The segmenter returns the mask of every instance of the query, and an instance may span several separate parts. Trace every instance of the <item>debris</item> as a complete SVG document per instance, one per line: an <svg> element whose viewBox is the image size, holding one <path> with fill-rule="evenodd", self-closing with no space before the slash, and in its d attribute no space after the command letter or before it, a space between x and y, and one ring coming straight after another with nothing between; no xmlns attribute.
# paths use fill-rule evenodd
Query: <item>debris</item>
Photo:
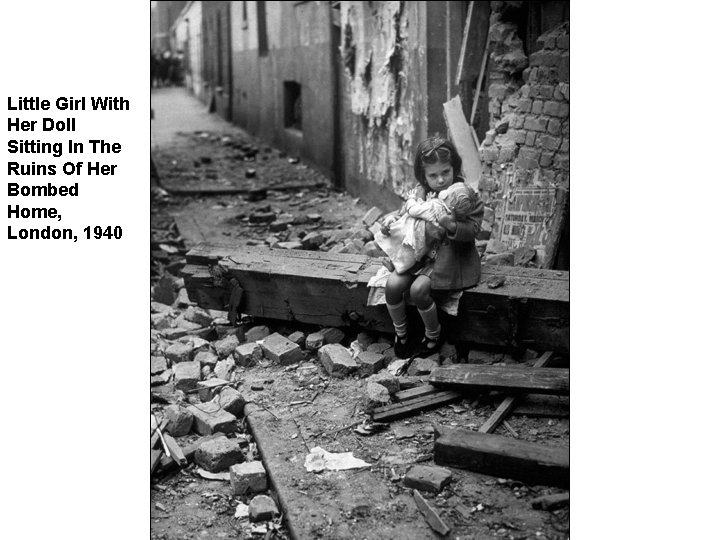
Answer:
<svg viewBox="0 0 720 540"><path fill-rule="evenodd" d="M384 215L383 211L378 208L374 206L369 210L365 214L362 219L362 222L368 227L369 227Z"/></svg>
<svg viewBox="0 0 720 540"><path fill-rule="evenodd" d="M230 481L230 472L225 472L213 473L199 467L196 470L197 474L203 478L208 480L225 481Z"/></svg>
<svg viewBox="0 0 720 540"><path fill-rule="evenodd" d="M393 376L389 372L385 370L373 375L368 378L368 383L373 382L381 385L385 387L391 395L397 393L400 389L400 383L397 377Z"/></svg>
<svg viewBox="0 0 720 540"><path fill-rule="evenodd" d="M306 457L304 466L308 472L321 472L325 470L331 470L335 471L369 467L372 465L360 459L354 457L352 452L338 453L327 452L322 447L314 447Z"/></svg>
<svg viewBox="0 0 720 540"><path fill-rule="evenodd" d="M375 408L372 412L374 421L389 421L413 415L425 410L437 408L461 400L463 395L452 391L442 391L437 393L382 407Z"/></svg>
<svg viewBox="0 0 720 540"><path fill-rule="evenodd" d="M366 377L378 373L384 366L384 356L381 354L376 352L364 351L357 356L357 361L359 365L359 374Z"/></svg>
<svg viewBox="0 0 720 540"><path fill-rule="evenodd" d="M393 427L393 433L396 439L398 440L411 438L415 436L415 430L406 426L398 425Z"/></svg>
<svg viewBox="0 0 720 540"><path fill-rule="evenodd" d="M496 435L485 434L465 429L436 428L439 436L435 439L434 450L435 463L465 469L503 478L512 478L525 482L562 487L569 486L569 448L551 447L516 439L511 439Z"/></svg>
<svg viewBox="0 0 720 540"><path fill-rule="evenodd" d="M404 390L400 391L395 394L395 399L398 401L407 401L411 399L414 399L429 395L437 394L442 391L431 385L427 384Z"/></svg>
<svg viewBox="0 0 720 540"><path fill-rule="evenodd" d="M244 461L244 456L236 439L229 439L223 436L206 441L199 446L195 454L195 462L198 466L203 468L210 472L216 473L227 469L232 465Z"/></svg>
<svg viewBox="0 0 720 540"><path fill-rule="evenodd" d="M398 376L402 374L406 371L408 364L409 366L410 360L408 359L397 359L392 362L388 365L387 369L390 374L394 376Z"/></svg>
<svg viewBox="0 0 720 540"><path fill-rule="evenodd" d="M251 328L245 333L245 337L248 342L256 342L262 340L270 335L270 329L264 325L259 326L255 326Z"/></svg>
<svg viewBox="0 0 720 540"><path fill-rule="evenodd" d="M358 426L353 431L363 436L371 435L387 430L390 424L367 421L362 424Z"/></svg>
<svg viewBox="0 0 720 540"><path fill-rule="evenodd" d="M391 398L388 389L384 386L375 382L368 382L366 389L366 394L367 398L366 409L371 409L391 402Z"/></svg>
<svg viewBox="0 0 720 540"><path fill-rule="evenodd" d="M551 511L569 505L570 501L570 496L569 492L563 492L549 495L545 495L533 498L529 502L533 508Z"/></svg>
<svg viewBox="0 0 720 540"><path fill-rule="evenodd" d="M247 493L254 493L263 491L267 489L267 477L265 469L261 461L250 461L240 464L232 465L229 472L232 491L233 495L244 495Z"/></svg>
<svg viewBox="0 0 720 540"><path fill-rule="evenodd" d="M340 377L345 376L357 370L359 366L352 357L350 351L341 345L337 344L328 344L320 348L319 353L319 359L328 374L335 377Z"/></svg>
<svg viewBox="0 0 720 540"><path fill-rule="evenodd" d="M240 344L238 337L234 333L224 338L215 342L214 345L215 350L219 358L222 359L232 355L234 351Z"/></svg>
<svg viewBox="0 0 720 540"><path fill-rule="evenodd" d="M487 287L490 289L496 289L503 285L505 282L505 277L503 276L495 275L490 277L487 281Z"/></svg>
<svg viewBox="0 0 720 540"><path fill-rule="evenodd" d="M193 415L188 410L181 406L174 404L176 405L171 405L165 409L165 416L168 420L167 429L167 433L175 437L181 437L187 435L192 428L193 422Z"/></svg>
<svg viewBox="0 0 720 540"><path fill-rule="evenodd" d="M176 342L169 346L164 352L167 359L173 364L188 362L191 360L191 356L193 349L192 345L184 342Z"/></svg>
<svg viewBox="0 0 720 540"><path fill-rule="evenodd" d="M420 465L415 465L406 473L403 484L407 487L423 491L427 491L435 493L439 493L445 486L449 484L452 478L452 473L447 469L441 467Z"/></svg>
<svg viewBox="0 0 720 540"><path fill-rule="evenodd" d="M229 384L230 384L227 380L218 378L211 378L197 383L198 391L198 396L201 402L206 402L212 400L214 396L218 393L220 388Z"/></svg>
<svg viewBox="0 0 720 540"><path fill-rule="evenodd" d="M451 529L440 517L437 512L433 509L415 488L413 491L413 497L419 510L432 529L442 536L448 535Z"/></svg>
<svg viewBox="0 0 720 540"><path fill-rule="evenodd" d="M473 390L499 389L506 390L565 395L569 395L569 368L536 368L505 366L490 366L470 364L457 364L439 367L430 374L429 382L435 386Z"/></svg>
<svg viewBox="0 0 720 540"><path fill-rule="evenodd" d="M235 417L240 417L243 412L245 404L245 399L235 388L229 387L225 387L220 390L218 395L213 399L213 403L215 403L221 408Z"/></svg>
<svg viewBox="0 0 720 540"><path fill-rule="evenodd" d="M249 517L249 506L241 502L237 505L235 512L234 517L240 519L244 519Z"/></svg>
<svg viewBox="0 0 720 540"><path fill-rule="evenodd" d="M175 377L175 388L184 391L194 390L201 379L201 366L199 362L192 362L182 362L174 364L173 368Z"/></svg>
<svg viewBox="0 0 720 540"><path fill-rule="evenodd" d="M265 357L284 366L297 363L303 360L304 356L299 346L278 333L275 333L265 338L260 345L264 353Z"/></svg>
<svg viewBox="0 0 720 540"><path fill-rule="evenodd" d="M324 328L318 332L325 336L325 344L337 344L341 342L345 337L345 333L338 328L331 327L329 328Z"/></svg>
<svg viewBox="0 0 720 540"><path fill-rule="evenodd" d="M219 407L216 403L210 402L187 406L188 411L194 416L193 428L199 435L210 435L217 432L232 433L235 429L235 425L236 417Z"/></svg>
<svg viewBox="0 0 720 540"><path fill-rule="evenodd" d="M431 373L433 369L439 367L439 356L437 353L425 358L420 357L413 359L407 370L407 374L410 376L423 375L427 375Z"/></svg>
<svg viewBox="0 0 720 540"><path fill-rule="evenodd" d="M325 344L325 335L320 332L313 332L307 336L305 343L307 349L311 351L317 350Z"/></svg>
<svg viewBox="0 0 720 540"><path fill-rule="evenodd" d="M249 518L251 522L264 521L270 520L280 514L273 499L266 495L257 495L250 501L249 508Z"/></svg>
<svg viewBox="0 0 720 540"><path fill-rule="evenodd" d="M151 356L151 364L150 369L151 375L155 375L164 372L167 368L167 361L165 357L159 356Z"/></svg>
<svg viewBox="0 0 720 540"><path fill-rule="evenodd" d="M288 339L294 343L299 344L297 345L303 346L305 343L306 338L304 333L301 331L295 331L288 336Z"/></svg>
<svg viewBox="0 0 720 540"><path fill-rule="evenodd" d="M177 465L184 468L187 464L187 460L183 452L175 440L170 434L166 434L163 438L169 452L170 456Z"/></svg>
<svg viewBox="0 0 720 540"><path fill-rule="evenodd" d="M231 358L227 358L226 360L218 361L213 371L216 377L230 382L233 373L235 369L235 361Z"/></svg>

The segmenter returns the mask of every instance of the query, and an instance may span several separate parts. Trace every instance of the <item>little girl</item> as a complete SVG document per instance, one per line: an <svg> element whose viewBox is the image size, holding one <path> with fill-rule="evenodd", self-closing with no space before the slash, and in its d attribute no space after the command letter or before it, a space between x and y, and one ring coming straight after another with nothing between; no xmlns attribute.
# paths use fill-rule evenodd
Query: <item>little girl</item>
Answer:
<svg viewBox="0 0 720 540"><path fill-rule="evenodd" d="M394 351L399 358L408 358L412 353L408 332L405 297L406 292L417 307L425 327L425 335L415 356L428 356L438 350L441 342L441 331L436 304L431 296L431 291L454 291L474 286L480 281L480 260L474 241L480 229L484 208L472 189L472 208L463 220L458 220L455 216L446 214L439 217L438 222L444 230L444 239L407 272L401 273L395 271L389 276L385 288L386 305L396 332ZM400 210L400 216L408 211L408 202L411 207L420 202L429 200L453 184L464 180L460 175L462 161L453 144L445 138L431 137L417 145L414 163L414 174L419 184L410 194L407 201ZM391 215L383 224L388 227L397 219L398 215Z"/></svg>

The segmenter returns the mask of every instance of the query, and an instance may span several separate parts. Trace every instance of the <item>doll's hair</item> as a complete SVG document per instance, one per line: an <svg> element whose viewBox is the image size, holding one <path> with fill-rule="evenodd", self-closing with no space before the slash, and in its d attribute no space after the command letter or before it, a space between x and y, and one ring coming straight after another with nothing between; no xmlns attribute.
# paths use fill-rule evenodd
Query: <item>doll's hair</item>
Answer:
<svg viewBox="0 0 720 540"><path fill-rule="evenodd" d="M417 146L414 163L414 172L416 179L423 187L427 191L430 189L425 176L424 165L429 164L449 162L453 169L453 182L457 182L460 177L462 165L462 160L455 147L451 141L443 137L435 136L423 141Z"/></svg>
<svg viewBox="0 0 720 540"><path fill-rule="evenodd" d="M477 201L477 196L475 192L463 182L458 182L441 191L439 195L440 200L452 211L456 219L464 220L471 214L476 207Z"/></svg>

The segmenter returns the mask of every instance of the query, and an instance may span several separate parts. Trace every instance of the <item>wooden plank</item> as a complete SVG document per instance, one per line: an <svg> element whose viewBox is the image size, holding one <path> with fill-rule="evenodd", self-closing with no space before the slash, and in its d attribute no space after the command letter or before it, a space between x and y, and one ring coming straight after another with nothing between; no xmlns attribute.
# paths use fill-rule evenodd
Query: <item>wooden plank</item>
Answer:
<svg viewBox="0 0 720 540"><path fill-rule="evenodd" d="M477 189L481 175L482 167L477 147L471 133L472 129L465 118L459 95L455 97L443 104L443 112L448 130L448 134L455 146L462 160L462 167L464 176L467 184Z"/></svg>
<svg viewBox="0 0 720 540"><path fill-rule="evenodd" d="M455 392L442 392L437 394L426 396L387 406L377 408L372 411L373 420L377 422L384 422L415 415L423 411L440 407L461 400L463 396Z"/></svg>
<svg viewBox="0 0 720 540"><path fill-rule="evenodd" d="M231 292L230 278L235 278L245 292L242 308L243 313L259 317L338 327L356 324L368 330L392 333L393 327L385 306L367 306L368 282L382 265L381 260L360 255L209 244L199 244L186 255L187 265L182 272L190 299L204 308L227 310ZM536 350L552 350L564 353L569 351L569 281L568 272L483 265L481 281L477 286L464 292L459 307L459 316L451 322L457 339L486 345L527 347ZM505 276L505 284L497 289L488 289L487 282L491 276ZM215 271L224 268L223 278Z"/></svg>
<svg viewBox="0 0 720 540"><path fill-rule="evenodd" d="M160 434L166 429L168 423L169 423L168 419L163 419L160 424L159 428L155 430L151 436L150 442L150 446L151 450L155 448L160 438Z"/></svg>
<svg viewBox="0 0 720 540"><path fill-rule="evenodd" d="M154 473L158 466L163 455L163 451L158 449L151 449L151 475Z"/></svg>
<svg viewBox="0 0 720 540"><path fill-rule="evenodd" d="M405 401L429 395L440 393L442 391L429 384L416 387L410 389L397 392L394 396L397 401Z"/></svg>
<svg viewBox="0 0 720 540"><path fill-rule="evenodd" d="M163 436L171 457L180 467L185 467L188 462L183 452L183 451L173 437L167 434Z"/></svg>
<svg viewBox="0 0 720 540"><path fill-rule="evenodd" d="M459 85L462 80L463 71L466 63L465 57L468 52L468 42L470 31L472 24L474 8L476 3L475 1L470 1L468 7L464 29L456 76L455 85Z"/></svg>
<svg viewBox="0 0 720 540"><path fill-rule="evenodd" d="M487 421L483 425L480 429L481 432L486 433L492 433L505 419L513 409L517 400L517 396L507 396L500 405ZM546 367L554 355L552 352L546 352L535 362L533 367L538 368Z"/></svg>
<svg viewBox="0 0 720 540"><path fill-rule="evenodd" d="M417 490L413 488L413 497L419 510L432 529L442 536L446 536L450 532L450 528L442 519L434 508L432 508Z"/></svg>
<svg viewBox="0 0 720 540"><path fill-rule="evenodd" d="M438 367L431 372L429 382L438 387L480 391L492 389L501 389L507 391L562 395L569 395L569 368L533 368L510 366L491 366L471 364L456 364Z"/></svg>
<svg viewBox="0 0 720 540"><path fill-rule="evenodd" d="M570 416L569 401L569 396L563 396L543 395L535 394L527 394L529 395L519 396L511 415L517 416L522 415L532 417L555 417L566 418Z"/></svg>
<svg viewBox="0 0 720 540"><path fill-rule="evenodd" d="M476 79L480 70L482 60L485 49L484 47L489 29L489 25L490 11L488 2L470 2L466 19L461 52L459 60L456 78L456 86L462 82Z"/></svg>
<svg viewBox="0 0 720 540"><path fill-rule="evenodd" d="M534 484L562 487L569 487L569 448L552 447L515 439L463 429L449 429L441 428L438 433L434 447L434 459L437 464L456 467L503 478L511 478Z"/></svg>
<svg viewBox="0 0 720 540"><path fill-rule="evenodd" d="M481 90L487 64L489 54L490 38L490 33L488 29L484 48L482 54L482 61L477 81L471 110L470 119L471 124L474 122L479 102L479 98L481 94Z"/></svg>

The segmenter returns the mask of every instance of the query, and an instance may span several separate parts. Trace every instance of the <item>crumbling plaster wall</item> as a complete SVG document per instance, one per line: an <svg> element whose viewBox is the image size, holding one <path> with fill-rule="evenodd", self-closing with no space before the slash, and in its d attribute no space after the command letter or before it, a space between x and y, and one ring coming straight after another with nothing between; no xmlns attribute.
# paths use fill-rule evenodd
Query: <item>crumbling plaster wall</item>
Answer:
<svg viewBox="0 0 720 540"><path fill-rule="evenodd" d="M400 195L415 184L412 169L413 150L427 129L426 73L423 68L425 61L423 5L417 2L392 1L388 2L341 2L342 115L343 135L343 167L347 190L386 208L395 204L392 195L388 198L387 191Z"/></svg>
<svg viewBox="0 0 720 540"><path fill-rule="evenodd" d="M555 211L556 194L558 189L569 191L569 151L570 133L569 104L569 22L565 22L540 36L541 49L527 57L515 22L504 20L505 9L521 2L491 2L489 67L487 85L489 102L490 128L482 141L480 155L483 168L481 187L483 197L490 212L494 211L493 239L505 241L506 247L513 248L523 245L538 248L539 261L543 255L542 248L547 240ZM537 197L531 205L546 206L543 213L539 207L526 209L544 217L534 226L515 228L515 234L507 223L508 204L519 191L532 192L526 188L536 188Z"/></svg>

